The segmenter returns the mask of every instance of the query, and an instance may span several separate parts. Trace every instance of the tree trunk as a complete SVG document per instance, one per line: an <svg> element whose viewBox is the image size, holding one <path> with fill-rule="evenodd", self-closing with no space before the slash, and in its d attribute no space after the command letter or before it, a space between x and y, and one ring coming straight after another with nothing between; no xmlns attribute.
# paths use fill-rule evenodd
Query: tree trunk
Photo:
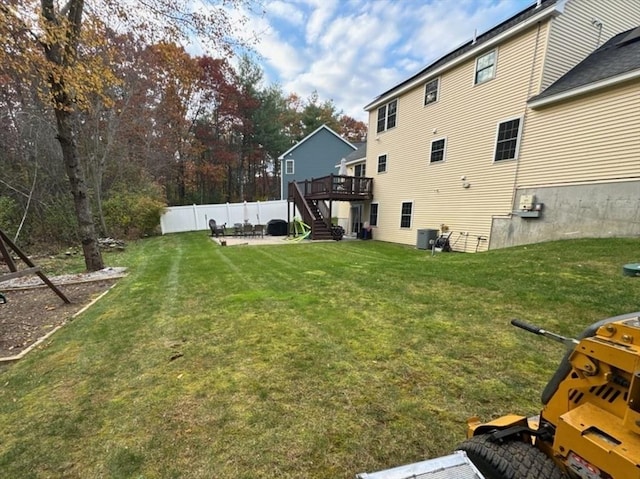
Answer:
<svg viewBox="0 0 640 479"><path fill-rule="evenodd" d="M69 179L71 192L74 200L75 211L78 223L78 231L81 241L85 260L85 264L88 271L95 271L105 268L97 240L90 201L87 192L87 187L83 170L80 164L75 137L72 125L72 112L57 107L55 111L57 126L57 138L60 143L66 172Z"/></svg>
<svg viewBox="0 0 640 479"><path fill-rule="evenodd" d="M65 7L68 24L65 28L64 37L60 38L59 34L50 36L54 41L41 43L46 57L51 64L49 75L49 81L57 124L57 138L61 146L64 165L70 184L78 226L78 232L82 245L87 271L103 270L104 265L98 244L85 177L80 163L73 125L75 110L74 98L66 88L65 77L57 72L57 67L68 67L74 64L77 57L84 4L84 0L70 0ZM53 0L41 0L42 14L45 21L45 28L55 32L59 31L62 17L57 17Z"/></svg>

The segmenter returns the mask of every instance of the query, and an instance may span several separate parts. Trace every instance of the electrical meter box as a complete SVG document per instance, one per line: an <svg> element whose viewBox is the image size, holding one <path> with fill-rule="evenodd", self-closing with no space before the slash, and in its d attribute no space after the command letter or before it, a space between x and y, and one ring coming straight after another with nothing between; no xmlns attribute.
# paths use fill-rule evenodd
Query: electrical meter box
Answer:
<svg viewBox="0 0 640 479"><path fill-rule="evenodd" d="M525 210L529 211L533 209L535 199L535 195L521 195L519 201L519 209L521 210Z"/></svg>

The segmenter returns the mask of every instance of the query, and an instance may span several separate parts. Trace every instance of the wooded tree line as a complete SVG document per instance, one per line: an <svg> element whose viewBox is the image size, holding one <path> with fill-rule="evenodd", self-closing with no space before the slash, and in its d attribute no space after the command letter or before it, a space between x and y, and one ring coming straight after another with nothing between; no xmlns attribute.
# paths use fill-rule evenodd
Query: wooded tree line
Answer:
<svg viewBox="0 0 640 479"><path fill-rule="evenodd" d="M364 124L342 114L332 100L321 101L316 93L306 100L275 85L265 85L262 68L247 56L235 60L231 48L218 48L218 56L191 56L179 44L180 35L167 34L167 27L179 30L185 26L167 11L160 30L145 24L140 35L133 21L116 31L103 20L107 12L128 18L117 2L103 1L104 11L88 15L83 1L72 0L61 6L52 1L31 2L32 11L22 1L12 0L0 8L0 217L0 226L22 242L55 241L61 243L82 242L83 246L99 235L137 235L151 233L164 205L265 200L280 197L278 156L323 123L353 141L360 141L367 131ZM231 26L222 11L216 11L205 28ZM228 28L209 32L219 46L227 47ZM147 6L174 8L182 2L157 0L143 3ZM200 33L199 26L193 17L187 25ZM89 269L96 269L100 262L86 262ZM95 254L85 247L85 256Z"/></svg>

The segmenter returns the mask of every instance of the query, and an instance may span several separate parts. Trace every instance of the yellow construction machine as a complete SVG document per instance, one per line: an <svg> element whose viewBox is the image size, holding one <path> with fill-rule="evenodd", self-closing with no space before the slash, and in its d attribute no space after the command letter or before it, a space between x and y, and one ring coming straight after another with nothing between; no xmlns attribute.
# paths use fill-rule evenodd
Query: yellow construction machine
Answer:
<svg viewBox="0 0 640 479"><path fill-rule="evenodd" d="M371 474L358 475L362 479L407 479L411 478L468 479L640 479L640 311L610 318L594 323L576 339L567 338L517 320L512 321L513 325L535 334L564 343L569 349L542 394L542 409L539 415L532 417L508 415L483 424L476 416L468 421L467 440L461 444L455 454Z"/></svg>

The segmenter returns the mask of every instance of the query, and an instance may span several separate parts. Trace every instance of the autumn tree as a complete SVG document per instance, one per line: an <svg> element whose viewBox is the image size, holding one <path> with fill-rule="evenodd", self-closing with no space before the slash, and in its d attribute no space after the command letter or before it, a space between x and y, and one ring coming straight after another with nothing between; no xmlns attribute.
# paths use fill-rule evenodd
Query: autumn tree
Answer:
<svg viewBox="0 0 640 479"><path fill-rule="evenodd" d="M367 125L363 122L355 119L347 115L343 115L339 117L339 129L337 130L342 137L353 143L356 143L365 141L367 136Z"/></svg>
<svg viewBox="0 0 640 479"><path fill-rule="evenodd" d="M347 115L337 108L333 100L320 100L318 92L314 91L307 99L303 99L296 93L291 93L285 98L286 108L283 119L284 127L288 137L292 140L292 144L302 139L324 124L349 141L360 142L366 138L367 128L366 124Z"/></svg>
<svg viewBox="0 0 640 479"><path fill-rule="evenodd" d="M280 197L280 170L280 162L276 161L279 155L290 148L292 140L287 133L285 122L287 116L286 99L278 85L272 85L260 90L257 95L261 106L254 112L254 120L255 140L259 148L260 162L260 170L257 174L258 186L256 194L259 198L271 199Z"/></svg>
<svg viewBox="0 0 640 479"><path fill-rule="evenodd" d="M216 203L231 200L227 180L230 167L235 161L237 154L233 145L234 127L237 122L237 100L240 96L235 72L226 60L204 56L197 59L200 70L200 97L203 114L196 120L195 139L202 148L192 164L190 179L193 193L192 201Z"/></svg>
<svg viewBox="0 0 640 479"><path fill-rule="evenodd" d="M0 39L4 47L0 51L0 62L25 75L40 75L43 81L36 82L41 88L40 92L50 103L54 112L56 137L60 145L65 172L68 178L78 224L78 235L81 241L87 270L97 270L103 267L83 164L78 147L78 113L91 104L89 99L92 94L100 95L117 82L104 53L110 47L105 42L108 19L117 19L122 27L129 28L153 43L160 38L172 41L198 35L210 42L214 47L224 45L233 35L233 26L222 4L233 6L239 2L226 0L208 3L209 8L193 11L191 1L153 0L139 3L136 9L131 9L129 4L112 0L69 0L63 4L53 0L5 0L0 7Z"/></svg>

